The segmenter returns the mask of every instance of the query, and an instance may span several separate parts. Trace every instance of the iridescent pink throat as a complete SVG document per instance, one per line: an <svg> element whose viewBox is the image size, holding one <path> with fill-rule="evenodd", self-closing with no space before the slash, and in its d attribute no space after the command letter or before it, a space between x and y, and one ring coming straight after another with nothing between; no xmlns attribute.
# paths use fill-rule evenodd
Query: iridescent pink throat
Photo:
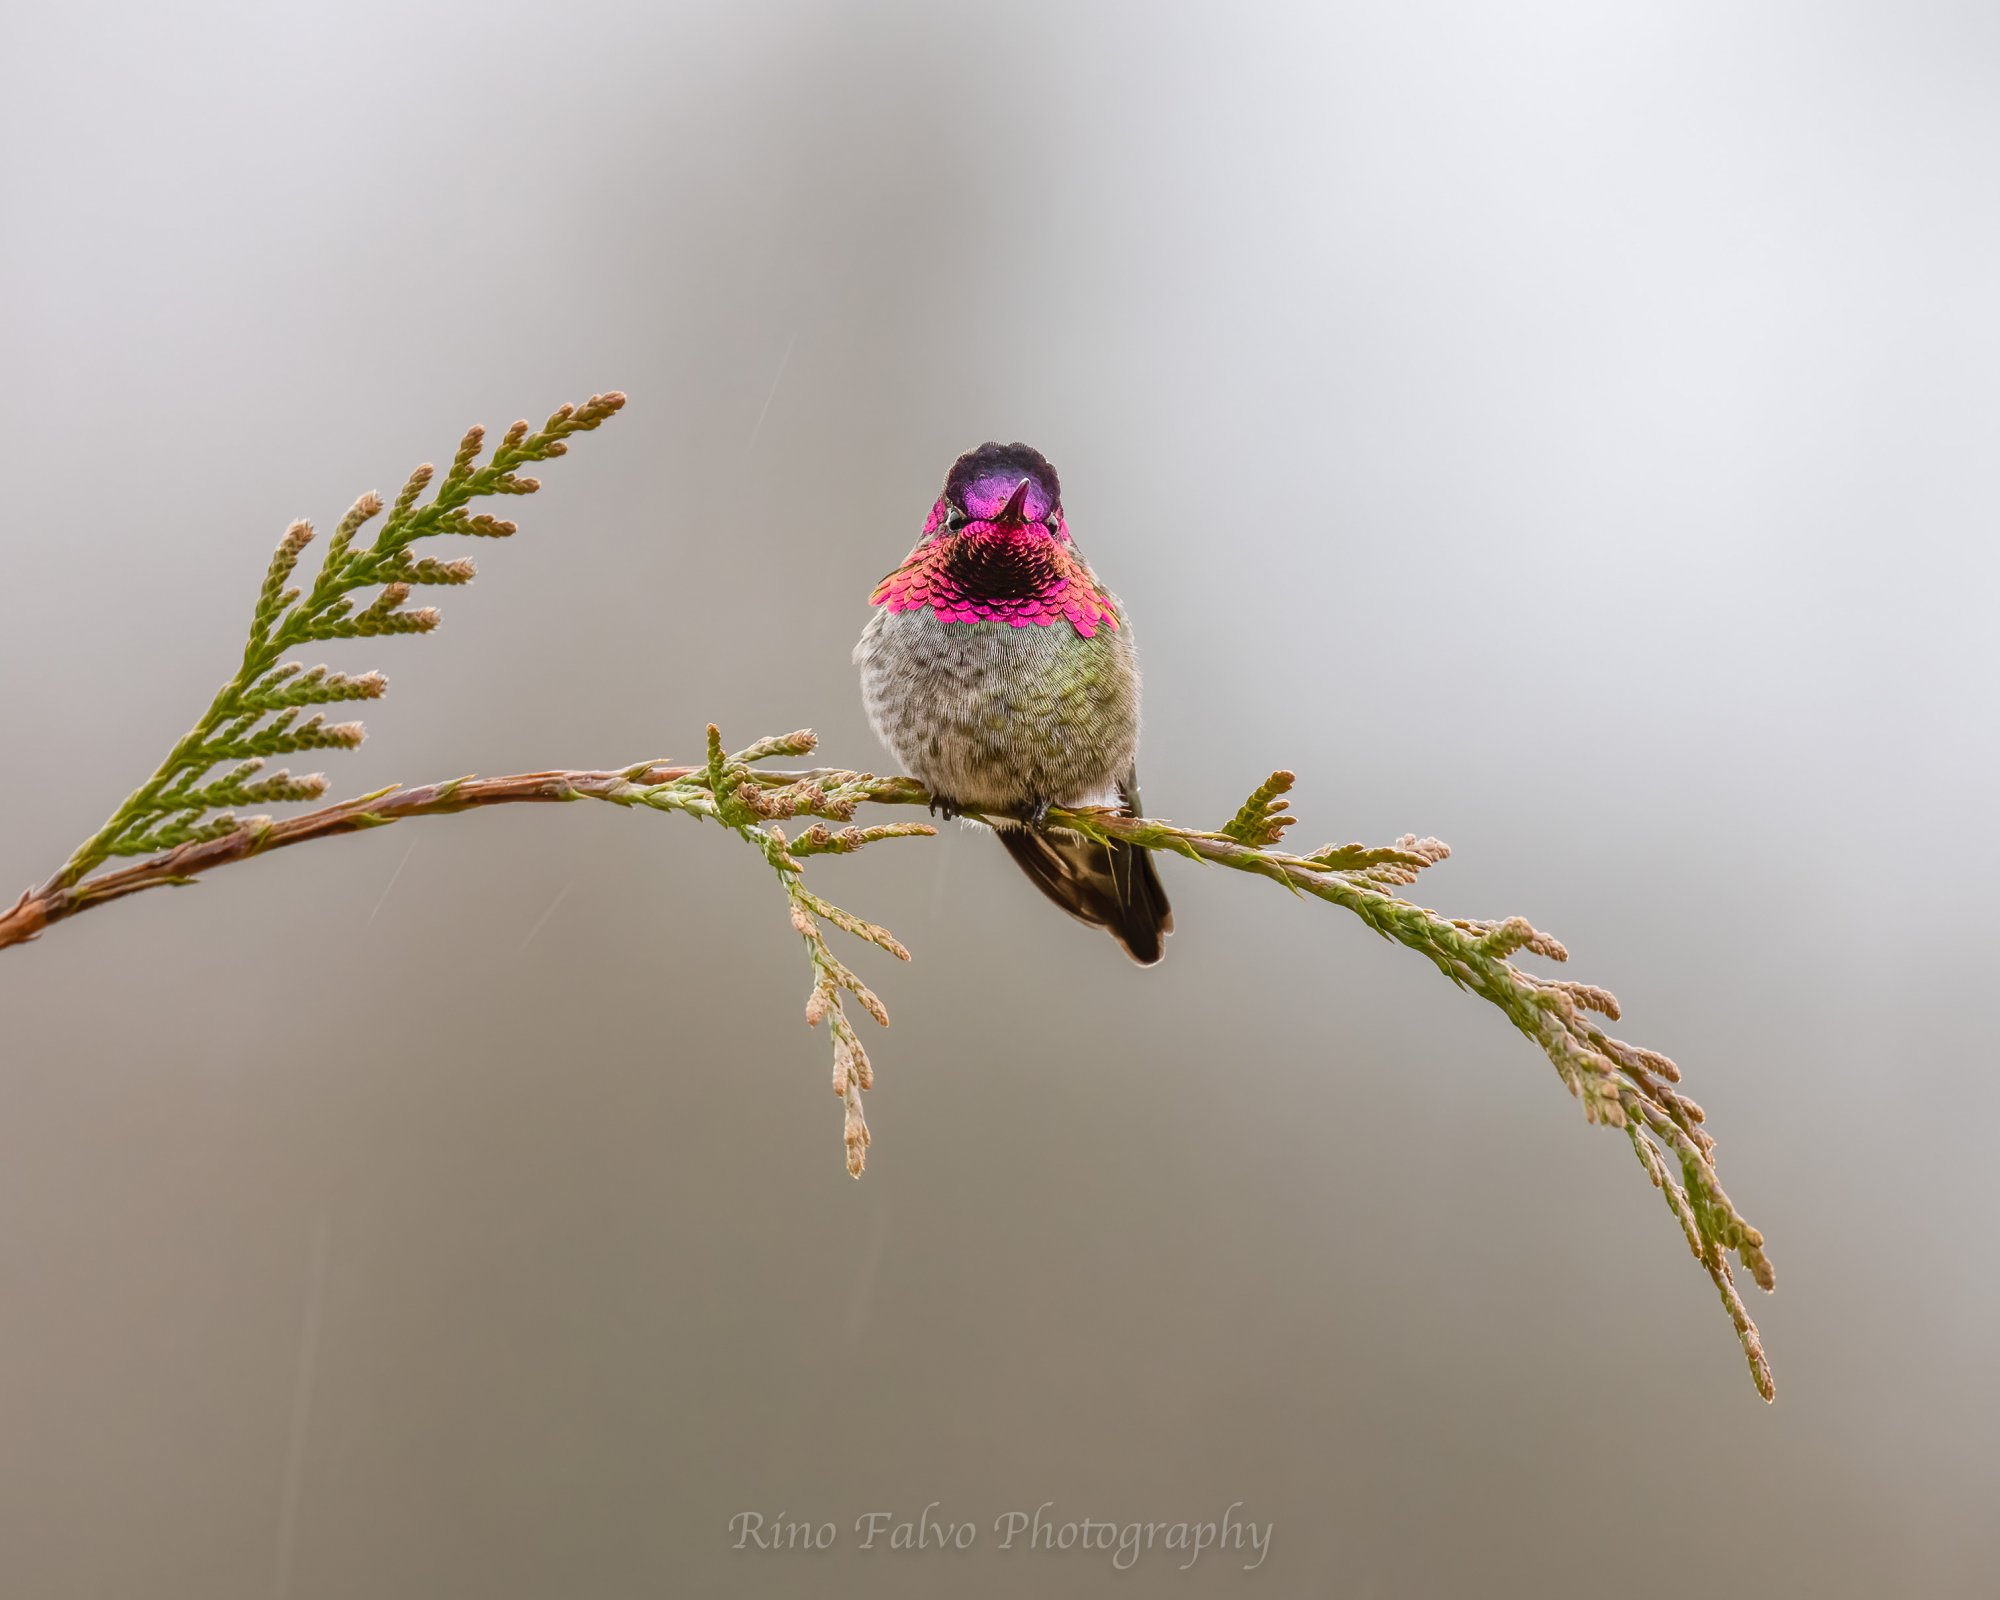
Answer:
<svg viewBox="0 0 2000 1600"><path fill-rule="evenodd" d="M925 525L924 536L902 566L883 580L871 595L871 603L898 613L930 608L942 622L1004 621L1015 627L1050 626L1066 619L1083 639L1120 625L1109 597L1070 542L1065 523L1058 511L1051 526L973 521L956 530L946 529L947 503L940 498Z"/></svg>

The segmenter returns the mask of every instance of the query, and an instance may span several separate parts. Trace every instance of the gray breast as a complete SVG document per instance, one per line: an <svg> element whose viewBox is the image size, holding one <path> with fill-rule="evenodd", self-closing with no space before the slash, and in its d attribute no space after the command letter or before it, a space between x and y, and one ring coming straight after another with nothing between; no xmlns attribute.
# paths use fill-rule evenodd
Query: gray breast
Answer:
<svg viewBox="0 0 2000 1600"><path fill-rule="evenodd" d="M1011 809L1040 799L1059 804L1115 804L1115 787L1132 773L1139 727L1139 684L1128 626L1100 629L1093 638L1083 639L1068 622L1017 628L1005 622L943 623L928 609L898 612L876 610L853 654L861 673L865 704L877 733L905 768L939 796L974 808Z"/></svg>

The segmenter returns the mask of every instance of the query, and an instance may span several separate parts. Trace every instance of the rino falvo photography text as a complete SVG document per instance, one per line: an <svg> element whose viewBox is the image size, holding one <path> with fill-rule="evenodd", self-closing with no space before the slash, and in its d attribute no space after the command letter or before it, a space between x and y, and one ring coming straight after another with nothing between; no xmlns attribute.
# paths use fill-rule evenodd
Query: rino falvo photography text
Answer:
<svg viewBox="0 0 2000 1600"><path fill-rule="evenodd" d="M987 1549L1033 1555L1093 1552L1117 1571L1164 1563L1186 1572L1206 1560L1233 1562L1248 1572L1261 1568L1270 1552L1275 1523L1243 1515L1244 1501L1234 1500L1217 1516L1158 1519L1079 1516L1046 1499L1031 1509L1008 1509L991 1516L958 1514L934 1499L913 1514L897 1509L865 1510L848 1520L741 1509L728 1522L729 1547L742 1552L821 1552L844 1548L889 1554Z"/></svg>

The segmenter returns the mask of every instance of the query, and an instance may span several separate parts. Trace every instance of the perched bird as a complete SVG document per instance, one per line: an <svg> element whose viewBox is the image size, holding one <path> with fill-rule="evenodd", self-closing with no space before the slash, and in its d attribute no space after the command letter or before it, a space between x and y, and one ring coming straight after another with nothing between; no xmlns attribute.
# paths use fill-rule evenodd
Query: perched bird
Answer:
<svg viewBox="0 0 2000 1600"><path fill-rule="evenodd" d="M1142 965L1158 961L1173 917L1147 851L1130 845L1096 843L1046 823L1050 807L1106 807L1138 815L1136 772L1140 686L1130 628L1115 597L1102 587L1069 539L1056 469L1027 445L989 443L958 457L910 555L871 594L875 611L854 651L868 712L878 735L948 817L973 810L992 820L1012 857L1047 896L1084 923L1106 929Z"/></svg>

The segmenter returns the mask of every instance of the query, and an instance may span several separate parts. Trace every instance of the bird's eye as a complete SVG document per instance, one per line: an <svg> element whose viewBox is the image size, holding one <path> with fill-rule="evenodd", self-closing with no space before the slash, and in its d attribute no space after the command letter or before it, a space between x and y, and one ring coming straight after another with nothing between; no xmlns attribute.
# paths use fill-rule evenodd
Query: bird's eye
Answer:
<svg viewBox="0 0 2000 1600"><path fill-rule="evenodd" d="M963 528L968 520L966 512L955 508L947 513L946 524L947 528L953 530Z"/></svg>

